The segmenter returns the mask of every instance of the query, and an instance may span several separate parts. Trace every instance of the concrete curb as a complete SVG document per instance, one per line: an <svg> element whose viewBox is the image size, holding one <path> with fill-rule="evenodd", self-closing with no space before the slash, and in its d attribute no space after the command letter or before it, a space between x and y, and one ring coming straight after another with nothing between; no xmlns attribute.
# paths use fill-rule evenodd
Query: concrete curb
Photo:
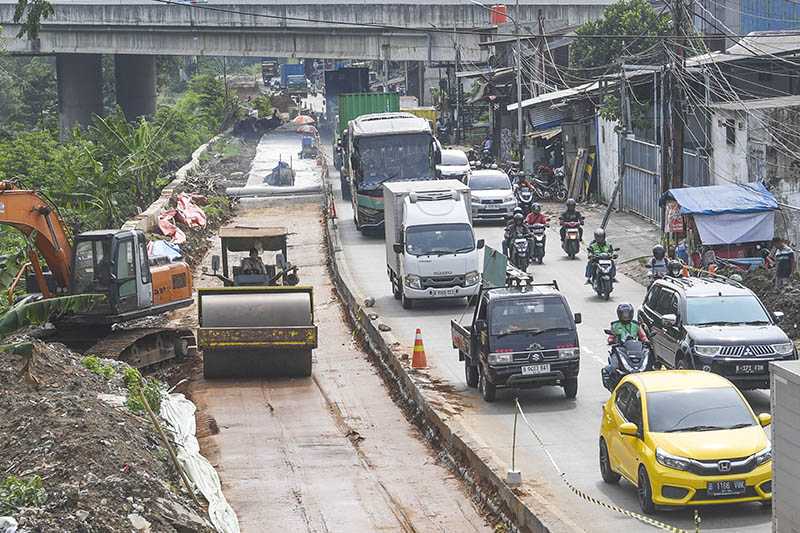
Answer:
<svg viewBox="0 0 800 533"><path fill-rule="evenodd" d="M327 205L323 202L323 208L326 212L326 240L335 286L355 327L364 337L373 353L378 357L385 370L396 380L403 400L412 411L414 422L424 421L426 437L443 448L450 457L452 465L477 495L495 514L514 525L522 532L548 532L574 531L547 509L538 509L536 515L505 482L501 476L502 468L493 458L481 457L478 452L481 448L479 444L470 440L467 432L459 423L444 420L428 400L418 382L417 372L404 365L400 358L402 344L392 332L380 332L375 322L368 317L369 311L363 307L364 296L359 293L342 252L337 222L327 217ZM543 507L548 506L544 497L538 495Z"/></svg>
<svg viewBox="0 0 800 533"><path fill-rule="evenodd" d="M146 210L127 221L123 224L121 229L130 230L140 230L146 233L153 232L158 226L158 218L165 206L176 190L185 180L188 174L199 166L201 157L211 145L228 133L226 132L215 136L207 142L199 147L192 153L191 160L175 172L175 179L173 180L162 189L160 197L153 202Z"/></svg>

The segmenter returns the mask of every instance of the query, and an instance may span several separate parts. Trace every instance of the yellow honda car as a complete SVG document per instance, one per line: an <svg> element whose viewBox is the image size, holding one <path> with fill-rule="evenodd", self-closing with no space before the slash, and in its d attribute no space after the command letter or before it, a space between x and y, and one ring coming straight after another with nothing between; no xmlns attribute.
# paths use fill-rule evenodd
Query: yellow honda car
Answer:
<svg viewBox="0 0 800 533"><path fill-rule="evenodd" d="M599 445L599 458L602 477L606 483L615 484L623 476L636 486L642 511L649 514L661 507L689 506L760 501L767 506L772 501L772 448L763 428L771 423L771 414L760 414L757 418L738 389L725 378L713 373L693 370L666 370L630 374L622 379L603 408Z"/></svg>

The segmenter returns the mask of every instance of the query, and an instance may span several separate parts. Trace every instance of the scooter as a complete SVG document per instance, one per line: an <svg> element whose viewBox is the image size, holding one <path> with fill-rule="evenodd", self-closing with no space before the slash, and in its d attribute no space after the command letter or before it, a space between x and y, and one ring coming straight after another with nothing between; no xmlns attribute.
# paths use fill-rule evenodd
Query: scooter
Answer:
<svg viewBox="0 0 800 533"><path fill-rule="evenodd" d="M524 272L526 272L530 262L530 243L528 239L524 237L518 237L513 240L511 248L512 260L513 265Z"/></svg>
<svg viewBox="0 0 800 533"><path fill-rule="evenodd" d="M570 259L574 259L580 250L580 233L579 228L583 223L580 221L572 221L570 222L562 222L562 224L566 229L564 241L562 243L562 249L566 252Z"/></svg>
<svg viewBox="0 0 800 533"><path fill-rule="evenodd" d="M544 224L534 224L530 226L532 234L531 240L532 244L532 249L531 256L533 260L539 264L543 264L543 258L545 254L545 248L546 240L545 231L547 226Z"/></svg>
<svg viewBox="0 0 800 533"><path fill-rule="evenodd" d="M599 297L608 300L613 289L614 278L613 274L615 265L614 260L618 256L615 254L602 253L590 258L595 264L592 279L592 286Z"/></svg>
<svg viewBox="0 0 800 533"><path fill-rule="evenodd" d="M517 204L523 211L523 215L526 216L531 212L534 201L534 197L533 192L528 186L521 186L516 189Z"/></svg>
<svg viewBox="0 0 800 533"><path fill-rule="evenodd" d="M653 369L653 365L651 349L649 345L636 339L627 339L626 341L612 345L609 355L609 364L601 370L601 374L603 385L608 391L613 391L622 378L627 374L647 371ZM613 335L612 331L606 328L605 333L609 335Z"/></svg>

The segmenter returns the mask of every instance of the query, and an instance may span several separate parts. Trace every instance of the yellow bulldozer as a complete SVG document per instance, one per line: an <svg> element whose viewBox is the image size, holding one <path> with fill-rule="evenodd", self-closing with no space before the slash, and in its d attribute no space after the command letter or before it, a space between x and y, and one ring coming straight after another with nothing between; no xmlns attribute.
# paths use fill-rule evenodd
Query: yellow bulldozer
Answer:
<svg viewBox="0 0 800 533"><path fill-rule="evenodd" d="M203 353L205 378L270 377L308 377L312 371L312 351L317 345L317 328L314 321L313 288L299 285L297 268L287 260L287 241L289 234L284 227L235 226L223 228L220 232L222 251L220 274L220 256L212 256L212 275L223 281L223 287L198 289L198 317L197 346ZM248 253L238 258L238 264L229 268L229 253ZM275 252L273 261L264 263L261 257L266 252Z"/></svg>

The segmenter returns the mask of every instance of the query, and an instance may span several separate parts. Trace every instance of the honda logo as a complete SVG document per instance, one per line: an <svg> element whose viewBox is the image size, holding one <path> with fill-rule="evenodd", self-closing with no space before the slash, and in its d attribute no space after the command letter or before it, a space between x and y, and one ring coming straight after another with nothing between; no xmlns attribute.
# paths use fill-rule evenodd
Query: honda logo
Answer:
<svg viewBox="0 0 800 533"><path fill-rule="evenodd" d="M731 462L727 460L723 460L718 462L718 470L722 473L730 472L731 468Z"/></svg>

